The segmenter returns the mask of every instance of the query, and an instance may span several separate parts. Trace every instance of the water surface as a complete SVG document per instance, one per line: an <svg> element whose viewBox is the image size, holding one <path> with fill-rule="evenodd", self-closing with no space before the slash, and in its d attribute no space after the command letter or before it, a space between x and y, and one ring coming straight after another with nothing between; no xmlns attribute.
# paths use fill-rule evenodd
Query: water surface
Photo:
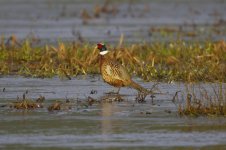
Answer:
<svg viewBox="0 0 226 150"><path fill-rule="evenodd" d="M35 99L41 95L45 97L44 107L34 110L23 111L11 109L7 107L0 107L0 148L5 149L48 149L52 148L59 149L124 149L128 148L133 149L181 149L194 148L198 149L202 148L215 149L222 149L226 148L226 119L219 117L201 117L197 118L181 117L176 114L177 109L174 103L171 102L172 97L175 92L184 88L184 84L174 83L169 84L163 83L157 85L162 92L170 94L158 94L154 99L154 104L152 104L150 96L146 98L146 103L138 103L134 101L137 94L135 90L128 88L124 88L119 92L125 101L120 102L104 103L96 104L87 107L77 106L75 101L79 100L84 101L90 96L96 99L100 99L106 96L105 92L113 90L111 86L105 84L99 76L91 77L81 77L70 80L60 80L59 78L47 79L24 78L20 77L8 77L0 78L0 102L1 106L16 100L17 96L21 97L26 90L28 91L27 97ZM47 107L56 100L65 101L66 97L74 104L72 109L68 109L54 112L48 112ZM153 82L145 83L138 79L134 79L148 89L154 84ZM91 89L98 92L94 94L90 94ZM114 95L109 96L114 98ZM1 90L5 88L4 92Z"/></svg>
<svg viewBox="0 0 226 150"><path fill-rule="evenodd" d="M4 35L7 40L13 33L20 41L27 38L33 39L34 44L46 44L55 43L59 41L64 41L68 42L73 41L100 42L98 41L113 42L118 42L121 35L124 34L124 42L129 43L134 43L160 41L169 41L177 39L179 34L179 39L200 41L213 40L225 40L226 30L226 8L225 10L226 0L182 0L160 1L154 0L150 1L146 0L138 1L127 0L117 1L110 1L107 4L105 1L95 0L92 1L88 0L68 0L64 1L60 0L41 0L37 1L33 0L0 0L0 35ZM94 12L97 7L106 9L105 11L99 13L99 17L95 17ZM163 30L156 31L155 28L163 28ZM82 15L84 11L88 13L88 18L87 15Z"/></svg>

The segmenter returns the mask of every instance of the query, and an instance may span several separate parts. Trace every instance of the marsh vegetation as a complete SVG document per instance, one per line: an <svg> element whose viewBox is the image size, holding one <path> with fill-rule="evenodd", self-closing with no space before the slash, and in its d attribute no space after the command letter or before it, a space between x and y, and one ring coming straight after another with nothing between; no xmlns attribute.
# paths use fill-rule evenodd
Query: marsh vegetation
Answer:
<svg viewBox="0 0 226 150"><path fill-rule="evenodd" d="M123 64L132 75L137 76L146 81L164 81L169 82L173 81L194 82L226 82L226 45L225 41L211 42L205 42L201 43L197 42L186 42L181 40L167 43L137 44L122 45L120 44L116 45L106 44L111 51L111 57L113 57ZM68 78L83 74L99 74L98 59L98 50L95 49L95 44L77 43L67 43L69 44L60 43L56 46L51 45L47 45L40 47L32 47L31 43L27 40L19 45L17 44L16 40L11 40L11 45L6 45L3 39L0 46L0 75L20 75L28 77L37 77L41 78L57 76ZM15 37L11 39L16 39Z"/></svg>
<svg viewBox="0 0 226 150"><path fill-rule="evenodd" d="M123 45L123 40L121 37L119 44L115 45L107 45L111 52L110 56L123 64L132 75L139 77L146 81L181 82L191 83L192 82L226 82L226 45L225 41L211 42L194 42L176 41L167 43L135 44ZM20 75L26 77L49 78L56 76L70 80L74 77L81 75L99 74L99 56L94 44L82 43L60 43L56 46L52 45L47 45L39 47L32 47L30 40L26 40L22 43L18 42L16 36L11 36L5 44L3 38L0 47L0 55L1 59L0 64L0 75ZM186 106L179 104L178 107L178 113L181 115L189 115L193 116L206 115L221 115L225 116L226 109L225 104L225 90L223 86L213 89L214 96L209 95L205 90L197 89L202 98L197 100L196 96L197 92L187 92L184 99ZM26 109L35 108L40 105L24 99L14 104L13 108L22 108ZM48 108L50 110L60 110L61 102L57 102ZM141 98L144 102L146 96L141 97L138 93L138 102ZM174 96L178 96L176 92Z"/></svg>

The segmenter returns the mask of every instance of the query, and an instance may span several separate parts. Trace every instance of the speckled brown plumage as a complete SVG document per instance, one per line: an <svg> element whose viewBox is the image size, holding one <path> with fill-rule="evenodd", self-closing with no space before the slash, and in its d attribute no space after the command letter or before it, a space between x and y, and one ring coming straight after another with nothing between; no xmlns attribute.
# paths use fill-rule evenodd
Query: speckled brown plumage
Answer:
<svg viewBox="0 0 226 150"><path fill-rule="evenodd" d="M139 91L147 93L148 91L144 88L136 83L131 79L131 77L127 71L127 69L115 60L110 58L108 55L108 51L106 54L100 55L100 71L104 81L109 84L115 87L118 87L119 89L126 86L134 88ZM98 49L102 50L102 53L105 50L107 50L105 46L103 51L100 47Z"/></svg>
<svg viewBox="0 0 226 150"><path fill-rule="evenodd" d="M120 64L116 61L109 58L110 57L106 58L106 56L100 56L100 70L103 78L105 82L116 87L121 87L128 86L131 82L131 78L126 69Z"/></svg>

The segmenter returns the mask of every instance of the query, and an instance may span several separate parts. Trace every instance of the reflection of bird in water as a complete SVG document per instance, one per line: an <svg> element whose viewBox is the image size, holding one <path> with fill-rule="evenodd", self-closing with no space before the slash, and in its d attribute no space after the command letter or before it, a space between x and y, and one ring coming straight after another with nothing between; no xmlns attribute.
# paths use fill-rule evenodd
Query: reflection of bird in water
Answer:
<svg viewBox="0 0 226 150"><path fill-rule="evenodd" d="M117 111L117 106L112 103L102 103L102 109L101 116L103 117L101 121L101 127L102 133L104 136L105 134L104 139L108 139L108 135L113 133L112 123L115 122L111 119L108 119L112 117L114 112Z"/></svg>
<svg viewBox="0 0 226 150"><path fill-rule="evenodd" d="M104 44L98 42L97 47L100 51L100 71L102 75L104 81L113 86L119 88L117 92L118 94L120 89L120 88L126 86L131 87L143 93L150 93L150 91L149 91L133 81L127 71L125 67L124 67L119 63L116 60L112 59L108 56L108 52L109 52Z"/></svg>

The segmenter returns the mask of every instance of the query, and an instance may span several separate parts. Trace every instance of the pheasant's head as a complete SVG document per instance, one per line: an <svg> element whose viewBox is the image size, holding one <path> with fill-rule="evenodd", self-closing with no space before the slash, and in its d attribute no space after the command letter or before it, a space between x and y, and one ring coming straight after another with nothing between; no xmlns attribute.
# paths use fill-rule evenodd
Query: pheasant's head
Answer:
<svg viewBox="0 0 226 150"><path fill-rule="evenodd" d="M100 43L99 44L98 42L97 47L100 51L100 55L104 55L108 53L108 51L105 45L106 44Z"/></svg>

